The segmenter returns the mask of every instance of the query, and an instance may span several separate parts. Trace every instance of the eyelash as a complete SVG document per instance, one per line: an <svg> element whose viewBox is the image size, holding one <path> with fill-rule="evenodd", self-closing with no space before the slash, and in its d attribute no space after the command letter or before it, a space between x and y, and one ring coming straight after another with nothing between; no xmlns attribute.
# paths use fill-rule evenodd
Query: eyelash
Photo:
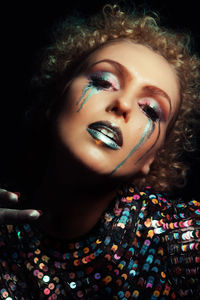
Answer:
<svg viewBox="0 0 200 300"><path fill-rule="evenodd" d="M93 77L92 79L91 77L90 84L92 85L98 89L108 89L112 87L112 84L107 80L101 78Z"/></svg>
<svg viewBox="0 0 200 300"><path fill-rule="evenodd" d="M153 99L152 100L153 103L148 103L151 101L147 100L140 100L138 104L140 108L141 108L148 118L149 118L154 122L159 121L164 119L163 112L163 111L159 104ZM155 107L152 107L152 106L154 102Z"/></svg>
<svg viewBox="0 0 200 300"><path fill-rule="evenodd" d="M116 77L111 73L109 72L105 72L99 71L101 72L96 72L91 75L88 77L89 83L92 86L98 89L99 90L103 89L108 90L111 88L111 89L115 91L119 89L120 87Z"/></svg>
<svg viewBox="0 0 200 300"><path fill-rule="evenodd" d="M143 100L139 101L138 105L146 115L149 118L154 122L161 120L164 118L162 109L157 102L153 99L151 100L155 103L155 107L151 107L152 103L150 103L150 100ZM102 78L106 76L106 73L111 74L107 72L100 72L98 73L93 74L88 78L89 82L89 85L94 87L99 90L103 90L102 89L106 90L110 90L111 88L114 90L118 90L119 87L116 87L117 83L115 85L109 80Z"/></svg>
<svg viewBox="0 0 200 300"><path fill-rule="evenodd" d="M144 105L143 110L148 117L154 122L158 121L160 118L157 112L149 106L148 105Z"/></svg>

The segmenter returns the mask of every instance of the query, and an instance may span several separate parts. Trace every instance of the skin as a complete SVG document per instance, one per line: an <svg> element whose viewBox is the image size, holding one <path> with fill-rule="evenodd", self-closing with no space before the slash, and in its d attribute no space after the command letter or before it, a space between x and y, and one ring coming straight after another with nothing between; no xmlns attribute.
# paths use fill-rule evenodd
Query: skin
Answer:
<svg viewBox="0 0 200 300"><path fill-rule="evenodd" d="M178 77L170 64L160 55L145 46L126 41L119 41L114 43L110 43L92 53L87 60L87 68L79 72L64 89L62 100L62 108L52 124L52 133L54 144L46 173L41 185L36 191L32 198L35 207L44 211L43 215L36 223L41 230L61 238L75 238L84 234L93 228L106 208L112 200L119 182L127 179L140 172L147 174L158 150L163 144L167 128L173 117L177 113L180 103ZM123 145L120 150L113 150L99 143L88 134L87 129L89 123L105 120L115 123L121 129L123 136ZM91 78L91 74L103 74L113 83L107 88L96 89ZM156 108L159 112L159 118L153 121L146 112L147 101L151 108ZM164 92L155 92L156 88Z"/></svg>
<svg viewBox="0 0 200 300"><path fill-rule="evenodd" d="M138 104L138 102L150 98L157 101L166 115L166 121L160 120L160 136L153 150L143 159L136 166L135 163L149 148L156 139L158 134L158 123L156 124L155 129L149 140L133 155L128 160L113 176L123 176L132 175L140 171L144 172L145 166L149 166L149 161L152 161L157 151L163 143L165 136L167 127L171 119L178 108L179 102L179 88L177 78L175 72L165 59L151 50L144 46L125 41L108 45L107 46L94 52L88 60L88 69L74 78L69 88L64 96L64 103L62 111L57 120L57 130L56 134L62 146L70 150L85 165L95 172L103 174L108 174L113 171L116 166L126 158L135 145L139 142L147 123L148 119ZM124 145L120 151L113 151L105 147L99 147L86 131L87 125L99 120L108 120L119 126L123 134ZM116 91L111 88L110 90L103 90L91 96L81 110L77 112L76 102L81 98L83 90L88 82L87 75L100 70L110 72L116 76L120 85L120 89ZM163 97L156 95L152 95L151 91L143 89L150 86L154 86L160 88L168 94L171 100L171 109L168 101ZM98 63L103 60L111 60L120 63L122 67L114 65L107 61Z"/></svg>

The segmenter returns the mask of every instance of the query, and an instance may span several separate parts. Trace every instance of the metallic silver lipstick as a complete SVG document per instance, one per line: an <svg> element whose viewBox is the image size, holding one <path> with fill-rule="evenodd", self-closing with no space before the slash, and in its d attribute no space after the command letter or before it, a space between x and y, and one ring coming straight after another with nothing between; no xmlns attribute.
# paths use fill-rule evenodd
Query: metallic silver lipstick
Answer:
<svg viewBox="0 0 200 300"><path fill-rule="evenodd" d="M87 129L88 133L96 140L101 142L106 146L114 150L119 150L121 147L123 143L122 133L119 127L116 126L112 123L108 121L99 121L89 125Z"/></svg>

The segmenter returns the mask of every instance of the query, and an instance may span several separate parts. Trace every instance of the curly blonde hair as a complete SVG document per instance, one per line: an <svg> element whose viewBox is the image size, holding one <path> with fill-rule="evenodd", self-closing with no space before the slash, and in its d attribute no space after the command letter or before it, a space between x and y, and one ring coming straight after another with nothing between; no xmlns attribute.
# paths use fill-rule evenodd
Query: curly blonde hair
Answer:
<svg viewBox="0 0 200 300"><path fill-rule="evenodd" d="M185 184L186 178L187 165L182 158L183 151L192 151L194 147L192 141L194 138L194 128L197 124L200 111L200 60L198 56L191 53L190 38L188 34L173 31L162 27L158 25L159 22L157 14L150 15L122 12L118 5L105 5L101 13L94 15L89 18L69 18L61 22L57 28L54 37L54 42L45 49L42 59L39 74L33 78L34 86L38 88L42 93L42 98L40 108L35 109L42 115L51 106L55 98L60 92L63 80L63 78L66 85L66 80L70 80L72 75L72 70L76 69L80 62L89 56L94 50L111 41L118 39L128 39L134 42L146 45L162 55L175 69L180 82L181 98L181 105L179 113L168 132L165 144L162 149L158 152L157 157L152 165L151 170L148 176L135 179L135 183L139 186L150 185L155 189L160 191L171 190L175 187L180 187Z"/></svg>

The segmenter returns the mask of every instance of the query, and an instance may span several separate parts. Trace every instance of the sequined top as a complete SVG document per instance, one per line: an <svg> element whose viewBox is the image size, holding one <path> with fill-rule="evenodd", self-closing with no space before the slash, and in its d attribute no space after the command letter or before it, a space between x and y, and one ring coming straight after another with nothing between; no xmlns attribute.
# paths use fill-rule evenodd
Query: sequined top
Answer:
<svg viewBox="0 0 200 300"><path fill-rule="evenodd" d="M200 299L200 202L191 199L187 204L180 200L172 201L160 194L153 193L149 187L145 191L139 192L130 187L120 191L93 230L81 239L74 241L62 241L42 234L33 224L17 225L1 225L0 230L0 299L36 300L43 299L53 300L66 299L88 300L121 299L149 299L153 300L160 299Z"/></svg>

